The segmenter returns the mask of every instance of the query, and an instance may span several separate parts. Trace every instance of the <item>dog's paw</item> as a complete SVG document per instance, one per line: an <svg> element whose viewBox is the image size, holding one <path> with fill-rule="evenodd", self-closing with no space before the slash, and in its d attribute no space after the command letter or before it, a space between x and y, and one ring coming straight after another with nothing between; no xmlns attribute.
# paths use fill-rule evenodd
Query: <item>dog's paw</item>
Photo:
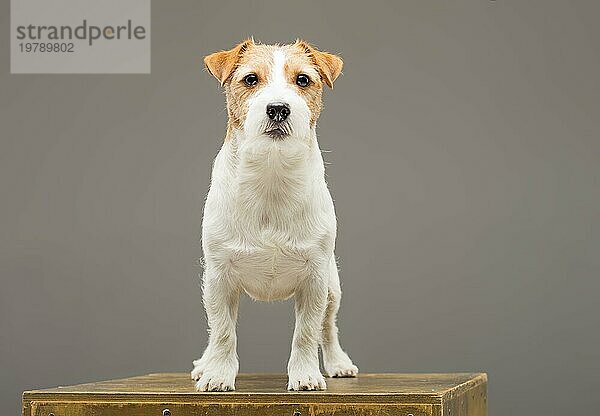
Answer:
<svg viewBox="0 0 600 416"><path fill-rule="evenodd" d="M324 366L327 376L332 377L356 377L358 373L358 367L353 364L351 360L345 352L341 351L336 354L328 355L324 355Z"/></svg>
<svg viewBox="0 0 600 416"><path fill-rule="evenodd" d="M227 370L216 371L212 370L207 370L202 373L195 385L197 391L231 391L235 390L235 372Z"/></svg>
<svg viewBox="0 0 600 416"><path fill-rule="evenodd" d="M339 364L334 364L326 368L326 374L330 377L356 377L358 373L358 367L351 363L348 364L344 363L337 363Z"/></svg>
<svg viewBox="0 0 600 416"><path fill-rule="evenodd" d="M203 354L203 357L199 359L194 360L193 363L194 367L192 371L191 372L191 379L195 381L198 381L202 375L206 366L206 362L207 360Z"/></svg>
<svg viewBox="0 0 600 416"><path fill-rule="evenodd" d="M298 391L305 390L326 390L326 384L325 380L323 376L317 368L316 370L300 371L289 372L288 390Z"/></svg>
<svg viewBox="0 0 600 416"><path fill-rule="evenodd" d="M195 381L198 381L202 375L204 371L204 367L202 366L195 366L191 372L191 379Z"/></svg>

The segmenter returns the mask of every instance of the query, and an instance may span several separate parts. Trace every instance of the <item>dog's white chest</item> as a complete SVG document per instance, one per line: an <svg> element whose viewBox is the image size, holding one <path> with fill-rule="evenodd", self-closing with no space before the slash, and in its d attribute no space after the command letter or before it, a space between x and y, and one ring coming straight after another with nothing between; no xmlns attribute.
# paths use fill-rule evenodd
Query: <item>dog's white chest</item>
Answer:
<svg viewBox="0 0 600 416"><path fill-rule="evenodd" d="M312 224L299 220L291 227L280 229L281 224L269 224L267 214L265 222L259 221L252 223L243 222L244 226L237 227L234 233L214 252L228 268L230 278L254 299L265 301L285 299L293 295L296 289L316 269L315 265L327 261L333 248L333 232L326 227L316 227ZM240 218L237 214L231 218Z"/></svg>
<svg viewBox="0 0 600 416"><path fill-rule="evenodd" d="M300 250L291 248L271 246L266 244L262 246L231 251L231 275L238 283L243 290L254 299L265 301L285 299L293 295L296 288L301 282L309 276L310 265L313 260L308 250Z"/></svg>
<svg viewBox="0 0 600 416"><path fill-rule="evenodd" d="M268 148L265 152L256 151L248 158L231 153L225 145L216 160L213 170L213 179L206 204L203 225L203 245L205 256L227 268L229 277L252 297L259 300L285 299L293 295L298 284L308 277L316 264L328 261L332 257L335 237L335 216L331 199L322 175L322 160L319 154L301 154L289 149Z"/></svg>

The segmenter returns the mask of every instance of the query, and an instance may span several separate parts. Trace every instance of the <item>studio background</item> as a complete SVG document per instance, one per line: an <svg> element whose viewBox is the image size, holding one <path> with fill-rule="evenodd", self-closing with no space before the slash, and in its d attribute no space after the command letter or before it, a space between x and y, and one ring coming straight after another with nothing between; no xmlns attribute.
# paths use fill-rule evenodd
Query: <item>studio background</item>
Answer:
<svg viewBox="0 0 600 416"><path fill-rule="evenodd" d="M340 314L341 342L363 372L425 372L488 371L490 415L532 415L587 414L600 403L597 391L600 366L600 239L598 235L600 170L599 3L590 1L488 1L242 2L152 1L152 75L9 75L9 1L3 0L0 11L0 198L0 400L3 414L19 414L22 390L164 371L189 371L206 344L207 332L199 285L200 229L203 201L209 185L211 163L224 137L226 118L224 99L215 80L202 69L202 56L251 36L265 42L292 42L297 36L344 57L345 68L333 91L327 91L318 133L340 224L337 246L344 294ZM284 372L290 348L293 317L292 303L254 303L245 298L240 309L238 350L242 372Z"/></svg>

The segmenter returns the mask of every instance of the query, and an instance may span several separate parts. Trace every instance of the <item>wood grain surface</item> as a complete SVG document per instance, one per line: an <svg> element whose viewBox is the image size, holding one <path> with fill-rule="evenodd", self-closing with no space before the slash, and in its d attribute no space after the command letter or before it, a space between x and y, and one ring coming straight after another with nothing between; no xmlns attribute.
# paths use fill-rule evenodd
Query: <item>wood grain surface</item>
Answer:
<svg viewBox="0 0 600 416"><path fill-rule="evenodd" d="M288 416L347 415L360 416L374 414L402 416L447 416L485 416L487 412L487 375L480 373L427 374L362 374L355 378L327 379L328 390L320 391L288 392L286 388L287 378L284 374L239 374L236 380L236 392L196 392L192 381L187 373L161 373L40 390L27 391L23 393L23 416L68 416L98 415L117 416L124 415L135 416L140 415L188 416L201 414L209 416L248 415L284 415Z"/></svg>

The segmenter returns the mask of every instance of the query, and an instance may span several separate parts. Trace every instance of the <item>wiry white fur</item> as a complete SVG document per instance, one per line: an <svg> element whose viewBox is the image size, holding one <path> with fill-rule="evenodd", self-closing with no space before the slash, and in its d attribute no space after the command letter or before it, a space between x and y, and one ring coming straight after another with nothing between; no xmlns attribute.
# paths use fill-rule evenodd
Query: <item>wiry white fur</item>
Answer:
<svg viewBox="0 0 600 416"><path fill-rule="evenodd" d="M204 211L202 241L205 264L203 280L203 293L210 331L209 343L201 359L194 361L193 379L197 380L196 389L203 391L232 391L239 366L236 350L236 322L239 297L243 290L254 299L266 301L295 298L296 323L288 367L289 390L314 390L327 388L319 368L318 347L321 343L326 373L330 376L355 376L358 370L339 344L335 321L341 295L338 272L334 255L336 220L333 203L324 178L324 166L314 128L310 128L310 112L306 103L285 80L284 69L285 55L277 50L273 57L273 75L268 85L262 88L248 103L248 111L243 130L234 131L230 140L226 141L215 159L211 184ZM287 102L291 108L290 121L292 135L282 140L273 140L261 131L266 105L276 101Z"/></svg>

